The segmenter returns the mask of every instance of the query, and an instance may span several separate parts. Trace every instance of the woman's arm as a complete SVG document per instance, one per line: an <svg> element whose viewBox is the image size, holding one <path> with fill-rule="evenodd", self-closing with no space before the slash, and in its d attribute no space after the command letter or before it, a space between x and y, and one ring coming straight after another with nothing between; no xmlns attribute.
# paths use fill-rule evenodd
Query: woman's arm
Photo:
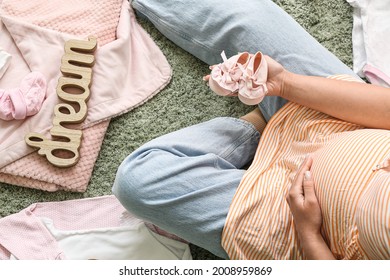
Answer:
<svg viewBox="0 0 390 280"><path fill-rule="evenodd" d="M310 168L313 160L309 157L304 162L300 168L290 189L286 199L293 215L293 220L303 252L307 259L326 259L330 260L335 259L333 255L322 237L320 230L322 222L322 217L320 207L314 191L314 183L311 177Z"/></svg>
<svg viewBox="0 0 390 280"><path fill-rule="evenodd" d="M290 72L286 70L278 63L271 58L266 56L269 68L269 75L267 83L269 90L269 95L277 95L296 103L316 110L346 121L367 127L386 129L390 129L390 89L374 85L358 82L343 81L319 77L299 75Z"/></svg>

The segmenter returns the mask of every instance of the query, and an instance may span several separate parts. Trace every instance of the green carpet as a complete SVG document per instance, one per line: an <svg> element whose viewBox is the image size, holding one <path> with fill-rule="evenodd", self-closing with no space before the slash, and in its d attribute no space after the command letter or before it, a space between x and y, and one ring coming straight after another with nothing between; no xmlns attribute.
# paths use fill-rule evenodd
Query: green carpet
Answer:
<svg viewBox="0 0 390 280"><path fill-rule="evenodd" d="M209 73L208 66L176 46L159 33L149 22L140 21L141 25L148 31L166 56L173 70L173 75L171 83L155 97L140 107L126 114L112 120L106 135L86 193L55 192L51 193L0 183L0 218L19 211L35 202L56 201L84 198L111 194L111 188L117 168L124 158L135 149L147 141L151 139L169 132L219 116L231 116L238 117L253 109L240 103L237 99L220 97L211 92L202 80L203 75ZM351 40L352 24L352 10L345 0L274 0L290 14L310 33L321 43L348 65L352 68L352 44ZM217 259L216 257L204 250L195 246L191 246L192 254L194 259Z"/></svg>

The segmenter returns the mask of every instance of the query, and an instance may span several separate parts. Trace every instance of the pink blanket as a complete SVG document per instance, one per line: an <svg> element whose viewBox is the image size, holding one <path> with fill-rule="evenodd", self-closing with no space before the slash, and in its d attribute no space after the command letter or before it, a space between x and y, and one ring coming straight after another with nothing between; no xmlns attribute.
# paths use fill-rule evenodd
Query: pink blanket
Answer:
<svg viewBox="0 0 390 280"><path fill-rule="evenodd" d="M170 81L171 69L164 56L149 36L137 23L127 0L93 1L77 1L41 0L28 2L20 0L1 0L0 25L0 44L5 50L13 55L12 63L0 82L0 88L16 87L21 78L31 71L38 71L44 74L48 81L47 97L40 112L34 116L22 121L0 121L0 181L22 186L52 191L61 189L80 192L85 191L107 127L111 117L125 113L142 104L157 93ZM52 124L54 106L59 103L55 90L57 81L61 74L59 70L65 41L71 38L84 39L89 35L97 35L99 47L95 55L96 61L91 89L91 97L88 103L88 116L82 125L84 137L80 150L81 159L76 166L66 169L58 169L47 163L45 159L38 156L24 141L24 135L31 131L47 134Z"/></svg>
<svg viewBox="0 0 390 280"><path fill-rule="evenodd" d="M57 0L36 0L32 1L10 0L2 0L2 8L4 15L44 28L51 29L62 33L71 34L82 38L87 36L93 34L98 38L100 47L115 40L116 38L116 28L118 24L120 12L123 0L107 0L103 1L89 0L69 0L65 1Z"/></svg>
<svg viewBox="0 0 390 280"><path fill-rule="evenodd" d="M7 165L0 169L0 181L15 185L49 191L66 190L64 191L82 192L86 191L93 169L95 163L99 153L100 149L109 121L105 121L83 130L84 135L80 149L80 160L76 165L70 168L59 168L52 165L44 158L36 153L32 153Z"/></svg>

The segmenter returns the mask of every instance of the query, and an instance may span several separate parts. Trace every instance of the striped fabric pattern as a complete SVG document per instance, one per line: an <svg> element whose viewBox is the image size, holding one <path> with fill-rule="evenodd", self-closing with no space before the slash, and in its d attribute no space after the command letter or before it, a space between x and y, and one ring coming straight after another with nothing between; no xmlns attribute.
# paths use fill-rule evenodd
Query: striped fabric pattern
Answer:
<svg viewBox="0 0 390 280"><path fill-rule="evenodd" d="M253 162L241 181L231 205L222 235L222 245L231 259L303 259L304 255L300 249L299 242L290 210L286 201L286 196L298 169L308 153L314 158L311 170L323 216L322 233L333 254L339 259L390 259L390 172L376 167L390 157L390 130L367 129L290 102L283 107L271 120L262 136ZM347 76L332 76L336 79L353 80Z"/></svg>

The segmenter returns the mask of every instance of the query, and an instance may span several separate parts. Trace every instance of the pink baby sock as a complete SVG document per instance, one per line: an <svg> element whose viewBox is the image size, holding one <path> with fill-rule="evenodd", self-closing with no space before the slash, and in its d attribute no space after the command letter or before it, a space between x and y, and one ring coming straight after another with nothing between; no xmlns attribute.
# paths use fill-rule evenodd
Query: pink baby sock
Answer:
<svg viewBox="0 0 390 280"><path fill-rule="evenodd" d="M10 120L15 119L20 120L30 116L34 115L39 112L46 94L46 79L41 73L37 72L32 72L25 76L21 83L19 88L7 89L0 89L0 119L6 120Z"/></svg>

